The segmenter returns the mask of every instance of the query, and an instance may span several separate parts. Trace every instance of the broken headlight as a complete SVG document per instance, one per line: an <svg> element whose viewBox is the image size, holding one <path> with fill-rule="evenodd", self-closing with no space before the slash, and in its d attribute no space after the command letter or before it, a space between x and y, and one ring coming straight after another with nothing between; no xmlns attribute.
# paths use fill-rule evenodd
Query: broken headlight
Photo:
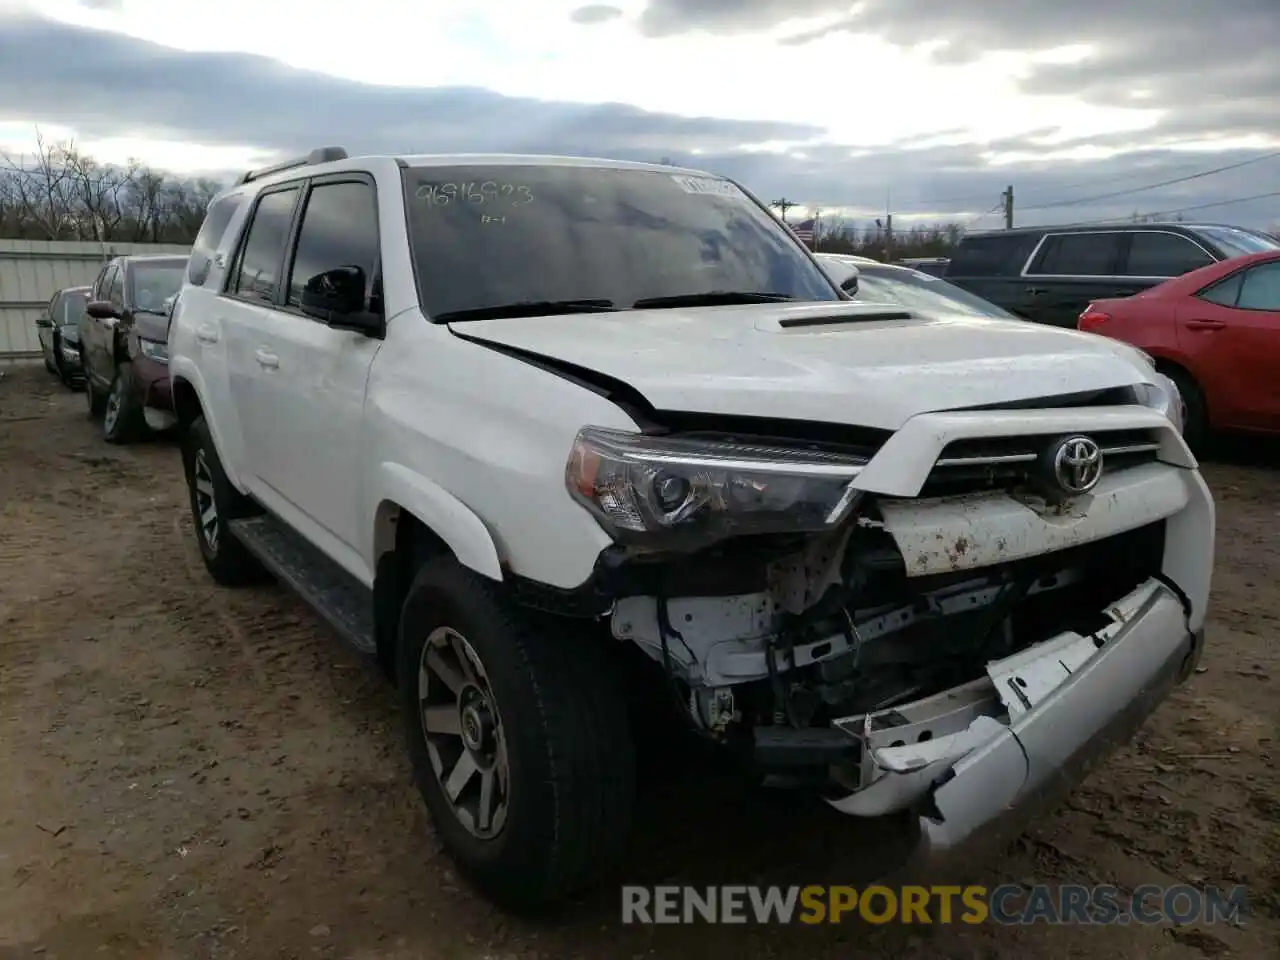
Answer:
<svg viewBox="0 0 1280 960"><path fill-rule="evenodd" d="M766 533L815 532L837 527L853 510L858 493L851 484L867 461L859 456L800 447L757 446L721 440L686 437L657 437L589 427L578 434L565 471L569 493L585 506L614 538L669 549L695 549L728 537Z"/></svg>
<svg viewBox="0 0 1280 960"><path fill-rule="evenodd" d="M1157 372L1152 375L1153 382L1137 384L1134 388L1138 399L1143 405L1163 413L1181 434L1185 420L1185 409L1183 399L1177 386L1172 379L1163 374Z"/></svg>

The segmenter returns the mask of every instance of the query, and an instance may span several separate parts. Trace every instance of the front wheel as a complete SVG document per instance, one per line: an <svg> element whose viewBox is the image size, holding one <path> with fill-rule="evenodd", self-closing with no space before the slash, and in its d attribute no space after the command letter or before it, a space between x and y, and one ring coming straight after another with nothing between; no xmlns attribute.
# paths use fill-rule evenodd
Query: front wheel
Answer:
<svg viewBox="0 0 1280 960"><path fill-rule="evenodd" d="M132 363L122 362L117 365L116 373L106 398L103 419L103 436L108 443L123 444L139 439L147 432L143 411L143 404L136 383Z"/></svg>
<svg viewBox="0 0 1280 960"><path fill-rule="evenodd" d="M495 903L518 910L552 906L595 882L619 860L629 837L635 793L634 748L625 705L598 639L579 633L577 628L511 606L493 583L459 565L451 556L427 559L411 585L401 615L397 670L407 739L416 781L443 845L462 873Z"/></svg>

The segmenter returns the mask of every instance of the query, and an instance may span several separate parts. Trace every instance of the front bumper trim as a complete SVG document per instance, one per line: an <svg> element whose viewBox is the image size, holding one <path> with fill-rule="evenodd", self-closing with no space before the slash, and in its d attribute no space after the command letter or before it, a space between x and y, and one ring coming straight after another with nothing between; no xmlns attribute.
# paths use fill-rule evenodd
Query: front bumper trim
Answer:
<svg viewBox="0 0 1280 960"><path fill-rule="evenodd" d="M1203 649L1203 630L1189 631L1184 607L1176 594L1160 581L1150 581L1109 609L1116 623L1098 635L1102 642L1096 652L1054 688L1040 691L1039 699L1011 719L1010 725L997 736L957 761L932 790L927 813L919 818L921 845L914 858L915 865L945 861L957 850L1011 841L1028 826L1036 814L1068 792L1100 761L1126 742L1171 690L1193 673Z"/></svg>

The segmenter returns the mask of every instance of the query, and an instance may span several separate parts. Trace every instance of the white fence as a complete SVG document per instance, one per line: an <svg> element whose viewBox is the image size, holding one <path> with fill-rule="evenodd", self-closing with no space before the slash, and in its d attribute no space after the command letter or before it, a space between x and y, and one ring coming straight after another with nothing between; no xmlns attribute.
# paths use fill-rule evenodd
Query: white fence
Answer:
<svg viewBox="0 0 1280 960"><path fill-rule="evenodd" d="M67 287L92 284L105 260L118 255L153 253L187 255L190 248L186 246L161 244L6 240L0 238L0 359L16 359L40 354L35 320L56 292Z"/></svg>

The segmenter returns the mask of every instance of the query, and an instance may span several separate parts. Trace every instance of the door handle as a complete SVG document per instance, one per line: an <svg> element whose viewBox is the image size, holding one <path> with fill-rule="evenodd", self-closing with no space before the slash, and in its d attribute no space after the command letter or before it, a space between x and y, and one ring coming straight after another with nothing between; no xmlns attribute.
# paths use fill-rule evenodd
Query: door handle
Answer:
<svg viewBox="0 0 1280 960"><path fill-rule="evenodd" d="M1048 289L1041 287L1026 287L1026 293L1031 296L1041 296L1048 293Z"/></svg>
<svg viewBox="0 0 1280 960"><path fill-rule="evenodd" d="M277 369L279 366L279 359L277 355L270 353L260 347L255 353L255 359L260 366L265 369Z"/></svg>
<svg viewBox="0 0 1280 960"><path fill-rule="evenodd" d="M219 337L217 328L209 324L205 324L198 327L195 332L195 336L198 341L211 344L216 343Z"/></svg>
<svg viewBox="0 0 1280 960"><path fill-rule="evenodd" d="M1195 319L1184 321L1184 325L1189 329L1194 330L1203 330L1208 331L1224 329L1227 325L1223 320Z"/></svg>

